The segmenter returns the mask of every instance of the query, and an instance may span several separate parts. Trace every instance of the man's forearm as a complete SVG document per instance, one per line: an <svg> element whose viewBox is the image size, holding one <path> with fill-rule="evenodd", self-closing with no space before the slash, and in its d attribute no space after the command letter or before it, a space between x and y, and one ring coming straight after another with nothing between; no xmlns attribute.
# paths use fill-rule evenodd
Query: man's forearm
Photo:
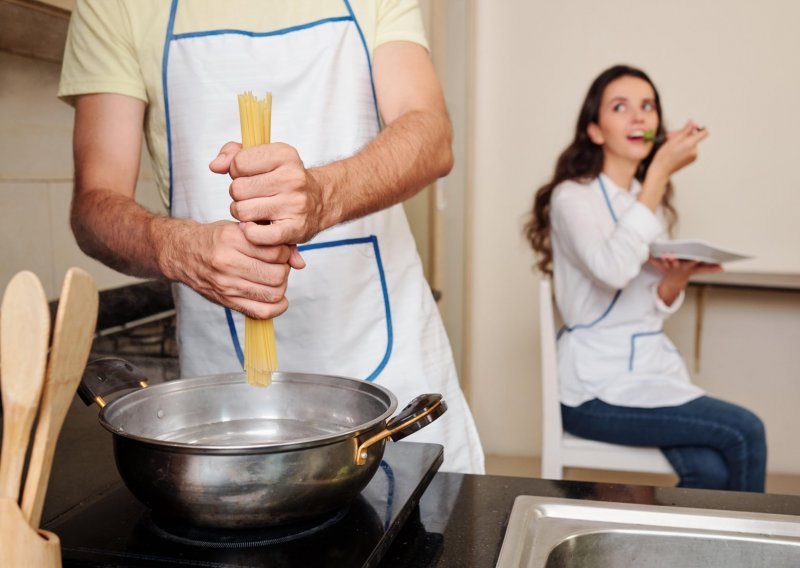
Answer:
<svg viewBox="0 0 800 568"><path fill-rule="evenodd" d="M175 279L175 274L169 274L169 263L164 261L168 253L164 245L177 240L182 231L186 231L193 222L167 218L148 211L129 197L107 190L82 190L74 196L71 213L71 224L80 248L88 255L121 272L138 277Z"/></svg>
<svg viewBox="0 0 800 568"><path fill-rule="evenodd" d="M385 128L373 141L352 157L317 168L312 168L309 172L322 187L324 208L321 225L325 228L375 212L410 198L427 185L448 173L452 167L451 128L446 113L415 111L403 115Z"/></svg>

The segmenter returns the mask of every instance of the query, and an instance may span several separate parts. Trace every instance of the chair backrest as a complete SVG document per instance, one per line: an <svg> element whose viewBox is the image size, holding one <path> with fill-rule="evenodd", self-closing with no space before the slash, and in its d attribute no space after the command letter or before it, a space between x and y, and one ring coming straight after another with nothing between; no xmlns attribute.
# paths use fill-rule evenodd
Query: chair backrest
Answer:
<svg viewBox="0 0 800 568"><path fill-rule="evenodd" d="M540 328L541 363L542 399L543 408L542 413L543 418L542 431L542 453L559 452L563 432L562 427L560 404L560 398L557 369L556 340L556 322L551 284L549 278L541 277L539 287L539 306Z"/></svg>

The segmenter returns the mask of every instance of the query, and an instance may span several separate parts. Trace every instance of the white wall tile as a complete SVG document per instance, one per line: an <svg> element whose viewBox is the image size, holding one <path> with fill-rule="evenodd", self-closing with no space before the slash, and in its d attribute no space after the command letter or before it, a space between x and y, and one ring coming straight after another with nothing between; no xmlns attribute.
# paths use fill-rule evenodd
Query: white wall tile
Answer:
<svg viewBox="0 0 800 568"><path fill-rule="evenodd" d="M48 298L52 299L57 296L54 276L52 251L50 246L52 231L49 212L47 185L42 183L0 183L0 209L2 216L0 227L0 290L4 290L13 275L22 270L30 270L38 276L42 283Z"/></svg>
<svg viewBox="0 0 800 568"><path fill-rule="evenodd" d="M73 109L56 97L60 69L60 65L0 52L0 180L33 180L72 179L72 149Z"/></svg>

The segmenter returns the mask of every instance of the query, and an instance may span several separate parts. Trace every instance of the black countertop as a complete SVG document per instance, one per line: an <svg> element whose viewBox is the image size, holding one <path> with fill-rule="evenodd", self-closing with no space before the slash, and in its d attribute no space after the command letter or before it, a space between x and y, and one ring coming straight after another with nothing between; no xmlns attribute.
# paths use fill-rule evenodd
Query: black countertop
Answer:
<svg viewBox="0 0 800 568"><path fill-rule="evenodd" d="M489 475L481 476L438 472L380 563L382 568L467 567L490 567L495 565L513 504L516 496L527 495L602 501L768 513L800 516L800 496L792 496L684 489L601 483L558 481ZM110 435L97 423L97 409L84 407L76 398L68 416L57 447L53 472L45 504L44 519L49 522L119 487L121 481L114 462ZM131 358L134 363L148 370L154 379L168 380L178 375L174 360L148 357Z"/></svg>
<svg viewBox="0 0 800 568"><path fill-rule="evenodd" d="M648 486L547 480L515 477L466 475L438 472L423 496L417 514L411 517L384 558L381 568L444 567L492 567L496 563L513 503L517 496L528 495L610 502L645 504L779 514L800 515L800 496L654 487Z"/></svg>
<svg viewBox="0 0 800 568"><path fill-rule="evenodd" d="M472 475L438 472L380 563L381 568L468 567L490 567L495 566L515 497L522 495L544 496L582 500L658 505L795 515L800 517L800 496L680 489L618 484L560 481L488 475ZM88 494L90 485L66 488L55 478L52 488L56 492L48 495L50 519L65 511L53 511L52 501L60 502L61 510L69 502L66 510L95 498L97 493ZM95 473L102 469L109 480L115 477L114 462L94 463ZM64 494L58 494L60 484L69 495L67 502ZM98 426L98 438L106 433ZM61 462L57 470L70 466ZM118 478L113 486L119 486Z"/></svg>

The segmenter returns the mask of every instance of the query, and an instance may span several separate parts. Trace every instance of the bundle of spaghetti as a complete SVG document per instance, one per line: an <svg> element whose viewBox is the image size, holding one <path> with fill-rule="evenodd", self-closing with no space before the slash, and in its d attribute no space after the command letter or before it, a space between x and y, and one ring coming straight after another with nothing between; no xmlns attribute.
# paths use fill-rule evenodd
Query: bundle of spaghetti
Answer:
<svg viewBox="0 0 800 568"><path fill-rule="evenodd" d="M272 372L277 370L278 363L273 320L257 320L246 316L245 323L245 334L244 364L248 383L257 386L269 386L272 381ZM242 145L246 148L270 142L272 94L268 92L264 100L257 99L250 91L238 96L240 118L242 137Z"/></svg>

